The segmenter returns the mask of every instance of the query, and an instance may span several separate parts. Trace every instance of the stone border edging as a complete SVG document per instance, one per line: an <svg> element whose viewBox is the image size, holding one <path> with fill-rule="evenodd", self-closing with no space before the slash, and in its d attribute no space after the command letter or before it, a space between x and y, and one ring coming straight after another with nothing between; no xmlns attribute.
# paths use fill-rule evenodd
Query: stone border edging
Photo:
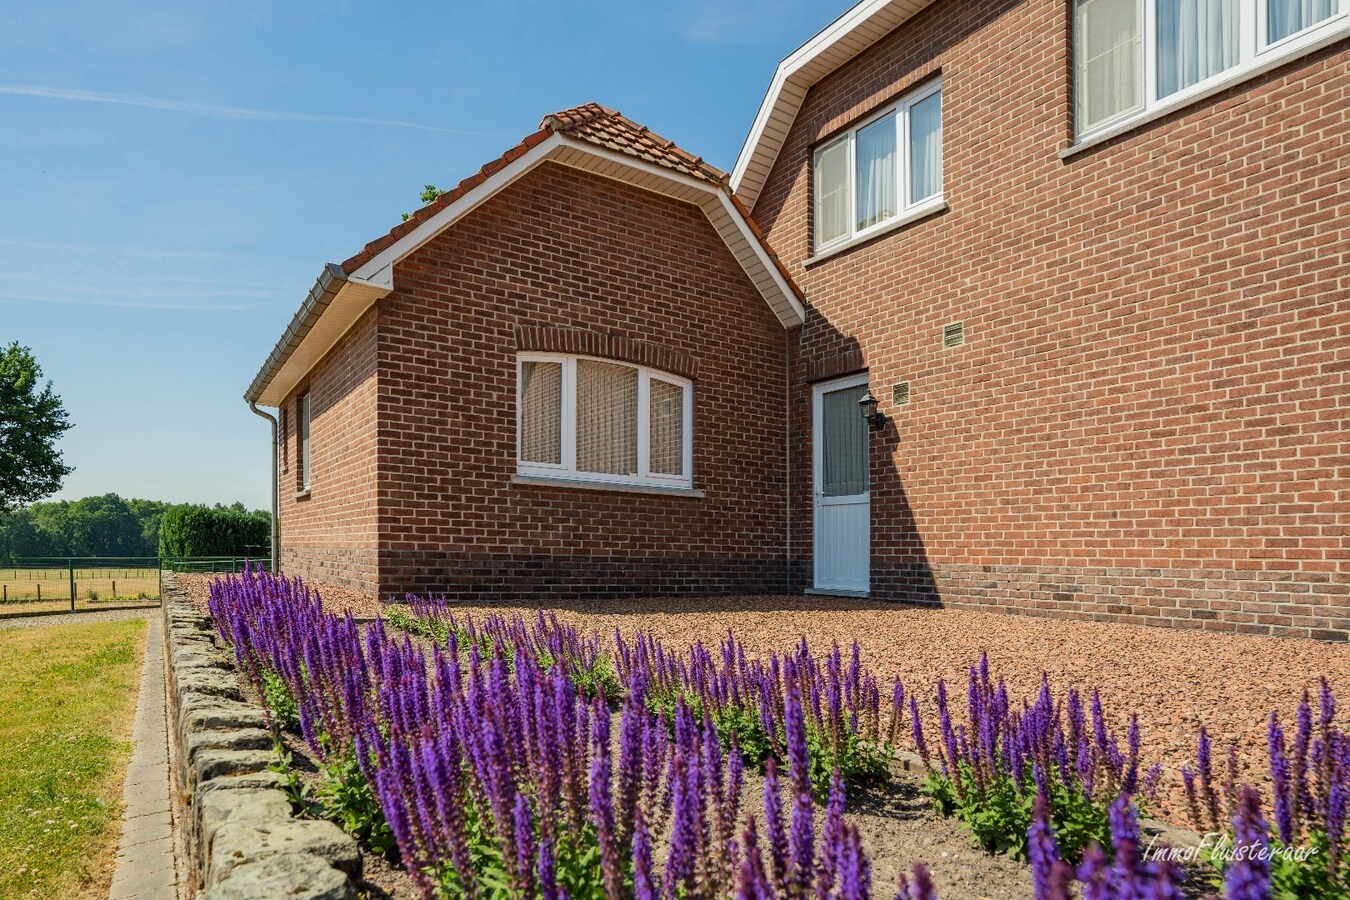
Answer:
<svg viewBox="0 0 1350 900"><path fill-rule="evenodd" d="M261 710L244 699L232 654L220 644L210 617L201 614L178 587L172 574L166 574L162 592L173 767L186 809L181 821L189 875L203 900L241 900L279 896L301 900L354 900L363 864L356 842L331 821L296 819L276 773L268 768L276 759Z"/></svg>

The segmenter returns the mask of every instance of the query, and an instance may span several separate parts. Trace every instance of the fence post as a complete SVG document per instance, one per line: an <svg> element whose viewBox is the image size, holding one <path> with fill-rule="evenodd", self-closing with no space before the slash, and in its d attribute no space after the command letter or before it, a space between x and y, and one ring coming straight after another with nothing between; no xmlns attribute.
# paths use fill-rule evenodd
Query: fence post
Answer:
<svg viewBox="0 0 1350 900"><path fill-rule="evenodd" d="M76 586L74 568L74 559L68 559L68 566L70 590L70 609L72 613L76 611Z"/></svg>

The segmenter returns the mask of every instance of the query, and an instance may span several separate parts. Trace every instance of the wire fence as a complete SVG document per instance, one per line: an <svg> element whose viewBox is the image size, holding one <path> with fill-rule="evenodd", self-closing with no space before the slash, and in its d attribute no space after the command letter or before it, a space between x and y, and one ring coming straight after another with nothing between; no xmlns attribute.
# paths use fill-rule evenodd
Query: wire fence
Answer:
<svg viewBox="0 0 1350 900"><path fill-rule="evenodd" d="M266 561L254 562L247 557L185 557L151 557L47 558L20 559L0 564L0 617L62 611L73 612L103 609L159 605L162 573L166 571L219 573L238 572L246 565L267 565Z"/></svg>

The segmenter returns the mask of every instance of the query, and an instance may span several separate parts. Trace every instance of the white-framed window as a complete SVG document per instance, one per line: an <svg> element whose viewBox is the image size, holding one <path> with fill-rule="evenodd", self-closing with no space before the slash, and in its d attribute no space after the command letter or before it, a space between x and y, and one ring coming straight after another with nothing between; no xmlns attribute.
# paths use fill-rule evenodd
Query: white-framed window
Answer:
<svg viewBox="0 0 1350 900"><path fill-rule="evenodd" d="M942 203L941 82L935 79L818 148L813 157L814 213L814 248L816 252L882 230L895 221L917 215Z"/></svg>
<svg viewBox="0 0 1350 900"><path fill-rule="evenodd" d="M298 467L299 487L300 491L309 491L311 484L311 466L312 462L311 443L312 409L311 393L307 391L299 397L297 405L298 451Z"/></svg>
<svg viewBox="0 0 1350 900"><path fill-rule="evenodd" d="M1350 0L1074 0L1075 128L1080 138L1155 111L1177 105L1211 87L1269 62L1295 56L1334 30L1345 29L1350 22Z"/></svg>
<svg viewBox="0 0 1350 900"><path fill-rule="evenodd" d="M593 357L546 353L523 353L518 356L518 474L605 483L692 488L693 389L690 380L638 365Z"/></svg>

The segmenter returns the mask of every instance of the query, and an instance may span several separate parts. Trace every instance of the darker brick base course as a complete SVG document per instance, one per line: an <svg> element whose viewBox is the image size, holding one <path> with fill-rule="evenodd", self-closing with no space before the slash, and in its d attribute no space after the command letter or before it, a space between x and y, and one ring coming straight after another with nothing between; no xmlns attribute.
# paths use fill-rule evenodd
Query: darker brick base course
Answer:
<svg viewBox="0 0 1350 900"><path fill-rule="evenodd" d="M378 560L377 551L369 549L296 547L287 545L283 539L280 563L283 573L292 576L299 576L307 582L336 585L354 590L372 596L378 593Z"/></svg>
<svg viewBox="0 0 1350 900"><path fill-rule="evenodd" d="M872 573L872 599L993 612L1337 641L1350 641L1350 576L1326 572L1220 569L1078 568L909 562L889 565L877 560ZM375 550L285 548L282 561L285 572L316 582L340 585L388 600L411 594L433 593L466 602L541 601L675 595L773 594L800 591L811 585L811 562L794 560L791 575L783 559L463 554L383 551L377 572Z"/></svg>
<svg viewBox="0 0 1350 900"><path fill-rule="evenodd" d="M433 552L386 553L382 557L382 598L400 598L407 593L437 593L452 599L480 601L604 598L685 594L748 594L783 593L789 582L786 563L781 559L725 559L701 557L617 557L595 556L454 554Z"/></svg>
<svg viewBox="0 0 1350 900"><path fill-rule="evenodd" d="M910 565L881 568L873 573L872 597L985 611L1175 627L1339 641L1350 639L1350 575L1302 571L1120 568L1090 569L949 564Z"/></svg>

